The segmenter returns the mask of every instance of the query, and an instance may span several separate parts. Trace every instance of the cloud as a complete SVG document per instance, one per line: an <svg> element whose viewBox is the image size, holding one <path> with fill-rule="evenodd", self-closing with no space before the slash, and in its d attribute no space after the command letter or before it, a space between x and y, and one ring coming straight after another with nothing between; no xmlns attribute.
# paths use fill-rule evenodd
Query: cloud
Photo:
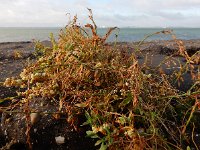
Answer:
<svg viewBox="0 0 200 150"><path fill-rule="evenodd" d="M0 15L0 19L1 25L2 23L8 26L31 26L32 24L38 26L54 26L63 25L66 20L66 9L67 7L62 6L62 4L55 2L57 1L39 0L9 0L11 1L0 0L1 3L0 8L1 12ZM67 6L70 7L70 5Z"/></svg>
<svg viewBox="0 0 200 150"><path fill-rule="evenodd" d="M198 0L164 0L122 0L124 1L118 0L112 0L111 3L118 6L118 7L122 6L126 6L126 10L129 9L140 11L149 11L160 10L164 10L168 9L169 10L180 9L184 9L199 8L200 4L200 1Z"/></svg>
<svg viewBox="0 0 200 150"><path fill-rule="evenodd" d="M166 0L168 1L160 0L103 0L99 1L89 0L76 0L72 1L68 0L0 0L1 5L0 6L1 13L0 14L0 26L63 26L68 23L68 18L65 13L71 13L71 16L77 14L79 19L82 24L86 23L88 20L87 18L88 14L87 7L93 9L94 17L96 21L99 26L139 26L143 27L146 26L150 27L159 26L183 26L198 27L200 24L199 18L200 14L200 0Z"/></svg>

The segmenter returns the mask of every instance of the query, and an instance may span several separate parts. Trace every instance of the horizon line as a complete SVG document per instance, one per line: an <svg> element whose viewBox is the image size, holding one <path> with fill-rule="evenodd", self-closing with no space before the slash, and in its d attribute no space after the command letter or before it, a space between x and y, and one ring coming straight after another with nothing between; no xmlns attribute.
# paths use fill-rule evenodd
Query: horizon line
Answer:
<svg viewBox="0 0 200 150"><path fill-rule="evenodd" d="M143 27L137 26L123 26L119 27L115 26L118 28L161 28L165 29L172 28L200 28L200 26L198 27L181 26L171 26L163 27L157 26L151 27L152 26L147 27L149 26L144 27L142 26ZM62 26L0 26L0 28L65 28L65 26L60 27ZM114 26L97 26L97 28L106 28L104 29L108 28L112 28Z"/></svg>

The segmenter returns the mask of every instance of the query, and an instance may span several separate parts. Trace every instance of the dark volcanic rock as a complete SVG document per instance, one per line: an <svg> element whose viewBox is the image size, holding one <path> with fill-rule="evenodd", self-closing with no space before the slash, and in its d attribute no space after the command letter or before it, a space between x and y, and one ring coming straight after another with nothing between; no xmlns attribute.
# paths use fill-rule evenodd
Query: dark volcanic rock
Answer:
<svg viewBox="0 0 200 150"><path fill-rule="evenodd" d="M53 150L61 149L70 150L80 150L80 148L83 150L90 150L94 149L94 143L91 138L86 138L86 128L78 125L78 129L76 132L73 127L68 124L66 120L67 116L63 115L56 119L52 114L54 112L58 112L55 102L49 100L45 100L40 98L38 98L32 101L31 100L29 110L34 111L33 115L28 115L28 113L25 114L23 110L28 109L24 106L18 107L12 110L19 113L13 113L3 112L1 119L1 136L0 138L8 143L14 140L14 142L9 145L14 147L20 145L28 149L27 138L30 135L30 142L34 150L52 149ZM56 137L60 137L59 136L64 138L64 143L60 144L56 143ZM32 116L36 114L38 114L36 121L32 121ZM27 127L28 123L30 126L30 131L31 132L27 133Z"/></svg>
<svg viewBox="0 0 200 150"><path fill-rule="evenodd" d="M145 42L140 45L140 50L145 51L147 51L155 54L155 53L159 54L168 55L176 54L179 48L177 43L173 40L168 40L166 41L155 41ZM182 40L184 46L189 55L193 55L195 53L200 50L200 40ZM139 43L137 42L132 42L134 43L129 43L135 46Z"/></svg>

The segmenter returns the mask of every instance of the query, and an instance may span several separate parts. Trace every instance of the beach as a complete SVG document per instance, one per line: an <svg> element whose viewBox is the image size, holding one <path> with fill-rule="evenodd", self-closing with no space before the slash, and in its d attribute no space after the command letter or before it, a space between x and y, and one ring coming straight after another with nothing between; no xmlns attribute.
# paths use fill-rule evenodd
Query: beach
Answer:
<svg viewBox="0 0 200 150"><path fill-rule="evenodd" d="M144 42L138 47L139 42L129 42L107 43L106 45L115 47L121 51L128 51L128 54L135 53L138 59L139 65L143 64L145 60L145 57L149 57L149 66L154 67L158 66L167 56L173 55L172 59L178 59L181 64L183 65L186 63L184 58L176 54L178 50L177 42L170 40L166 41L158 41ZM17 78L24 67L28 65L28 63L34 62L36 58L33 53L35 49L34 43L29 41L23 42L8 42L0 43L0 82L3 83L6 78L14 77ZM73 149L77 149L81 146L87 148L88 144L91 145L94 143L90 140L83 140L81 144L76 140L81 136L74 131L69 131L69 126L67 125L67 133L72 137L68 140L71 141L71 146ZM183 42L187 52L190 56L200 50L200 40L184 40ZM16 96L15 91L20 89L16 88L4 87L1 83L0 88L0 99L8 97ZM184 76L185 82L181 88L176 85L179 90L187 91L192 84L191 75L188 73ZM166 74L169 74L175 70L180 66L177 65L171 66L171 69L164 65L162 67ZM60 124L57 124L58 127L64 130L66 127L64 127L65 122L60 121ZM43 41L42 43L47 46L51 47L51 43L48 41ZM8 129L8 132L10 132L10 136L16 138L15 132L11 133L11 129ZM200 61L194 64L196 71L199 69L199 65ZM47 131L52 129L50 126L46 126L46 124L42 124L39 126L45 126L47 129ZM2 135L0 135L1 141L0 145L5 142ZM25 142L21 136L18 140ZM84 128L80 135L83 136L83 134ZM49 133L45 133L46 137L48 136ZM2 103L3 106L9 104ZM49 142L47 138L45 138L46 142ZM140 51L139 53L137 52L138 48ZM51 147L55 147L54 143ZM46 120L42 121L46 123ZM53 122L53 120L50 121ZM2 130L0 133L1 134ZM40 148L42 147L37 147Z"/></svg>

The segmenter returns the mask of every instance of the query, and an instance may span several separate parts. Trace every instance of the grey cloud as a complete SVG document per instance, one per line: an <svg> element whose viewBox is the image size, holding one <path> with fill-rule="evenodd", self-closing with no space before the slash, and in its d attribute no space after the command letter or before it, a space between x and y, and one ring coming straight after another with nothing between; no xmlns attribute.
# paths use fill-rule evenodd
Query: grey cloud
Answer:
<svg viewBox="0 0 200 150"><path fill-rule="evenodd" d="M172 12L158 11L154 11L156 12L152 12L151 15L152 17L155 16L161 17L167 19L171 20L176 21L184 19L187 19L189 17L187 16L186 16L180 12Z"/></svg>
<svg viewBox="0 0 200 150"><path fill-rule="evenodd" d="M200 0L122 0L113 0L110 2L110 6L112 6L112 11L118 10L122 12L131 14L143 12L144 13L150 13L158 11L178 11L182 12L182 11L186 12L187 11L191 11L195 9L200 10Z"/></svg>
<svg viewBox="0 0 200 150"><path fill-rule="evenodd" d="M68 17L64 14L69 13L73 16L73 15L77 14L80 22L84 24L89 21L87 18L88 14L87 7L93 9L94 17L96 21L98 26L139 26L143 27L152 26L182 26L180 25L189 26L200 26L199 15L200 17L200 0L118 0L100 1L96 2L89 0L76 0L72 1L66 0L0 0L0 11L1 9L0 18L0 26L64 26L68 21Z"/></svg>
<svg viewBox="0 0 200 150"><path fill-rule="evenodd" d="M0 26L2 26L2 22L7 26L31 26L31 24L34 26L60 26L65 24L67 18L66 18L65 14L67 10L71 7L69 4L65 6L65 4L58 3L57 1L39 0L16 0L12 2L7 0L4 4L4 0L0 0L1 3L0 8L1 11L0 16L0 22L1 22Z"/></svg>

